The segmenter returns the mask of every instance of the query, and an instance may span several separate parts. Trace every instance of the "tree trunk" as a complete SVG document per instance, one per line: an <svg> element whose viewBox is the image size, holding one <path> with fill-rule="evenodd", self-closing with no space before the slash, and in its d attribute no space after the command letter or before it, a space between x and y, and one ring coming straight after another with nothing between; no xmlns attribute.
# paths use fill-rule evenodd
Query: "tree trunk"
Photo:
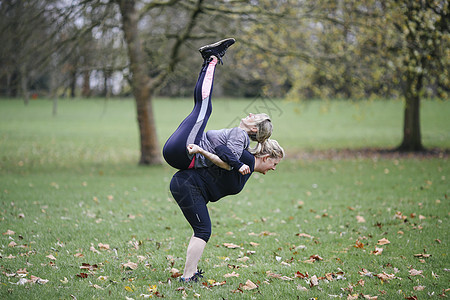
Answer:
<svg viewBox="0 0 450 300"><path fill-rule="evenodd" d="M26 66L22 63L20 67L20 75L21 93L24 100L24 104L27 106L29 103L28 81L28 77L27 73Z"/></svg>
<svg viewBox="0 0 450 300"><path fill-rule="evenodd" d="M408 71L405 90L405 105L404 116L403 139L402 143L397 149L400 151L423 151L424 149L421 139L420 118L420 98L419 93L422 87L423 76L420 74L418 75L413 72Z"/></svg>
<svg viewBox="0 0 450 300"><path fill-rule="evenodd" d="M89 70L84 70L83 73L83 83L82 92L82 96L87 98L90 97L91 93L90 82L90 75L91 75Z"/></svg>
<svg viewBox="0 0 450 300"><path fill-rule="evenodd" d="M136 103L137 117L140 134L141 156L139 162L140 165L147 165L160 164L162 161L156 133L156 129L151 99L150 79L148 75L145 58L142 48L142 44L138 32L138 23L139 15L135 7L135 0L117 0L122 17L122 22L124 35L127 45L131 74L132 72L131 84Z"/></svg>

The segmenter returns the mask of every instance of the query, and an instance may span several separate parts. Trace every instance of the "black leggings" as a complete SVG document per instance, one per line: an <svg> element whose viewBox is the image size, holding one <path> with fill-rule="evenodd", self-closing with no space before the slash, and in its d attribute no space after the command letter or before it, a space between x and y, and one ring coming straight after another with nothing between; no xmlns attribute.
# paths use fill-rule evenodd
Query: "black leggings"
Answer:
<svg viewBox="0 0 450 300"><path fill-rule="evenodd" d="M194 90L194 107L192 111L182 122L173 134L169 138L166 142L163 149L163 156L168 164L177 169L183 170L193 168L193 161L194 155L190 155L187 150L187 145L192 144L198 144L204 132L205 127L212 112L211 97L213 86L214 73L217 60L217 58L204 64L198 78L198 80Z"/></svg>
<svg viewBox="0 0 450 300"><path fill-rule="evenodd" d="M200 189L195 183L195 175L196 169L190 170L178 171L173 177L170 184L170 189L173 196L183 213L185 217L191 226L194 232L194 236L208 242L211 235L211 222L207 207L207 202Z"/></svg>

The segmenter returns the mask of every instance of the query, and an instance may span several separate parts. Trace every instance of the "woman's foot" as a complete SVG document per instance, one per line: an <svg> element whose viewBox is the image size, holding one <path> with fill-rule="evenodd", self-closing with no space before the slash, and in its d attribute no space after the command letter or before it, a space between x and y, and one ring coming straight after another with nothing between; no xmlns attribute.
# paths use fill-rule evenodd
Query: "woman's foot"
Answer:
<svg viewBox="0 0 450 300"><path fill-rule="evenodd" d="M212 44L206 45L198 49L204 59L206 60L212 56L216 56L219 60L221 64L223 64L222 59L222 58L225 54L227 49L236 42L234 38L229 38L222 40Z"/></svg>
<svg viewBox="0 0 450 300"><path fill-rule="evenodd" d="M197 271L192 277L188 278L180 277L180 282L198 282L200 278L204 278L203 277L204 272L201 270L197 270Z"/></svg>

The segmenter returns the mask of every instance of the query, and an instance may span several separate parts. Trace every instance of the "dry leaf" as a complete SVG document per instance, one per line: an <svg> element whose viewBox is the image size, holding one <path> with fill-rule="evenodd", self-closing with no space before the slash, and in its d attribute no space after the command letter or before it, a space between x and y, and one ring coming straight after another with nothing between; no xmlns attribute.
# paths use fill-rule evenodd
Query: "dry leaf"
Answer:
<svg viewBox="0 0 450 300"><path fill-rule="evenodd" d="M346 299L349 300L354 300L358 299L359 295L357 294L351 295L349 294Z"/></svg>
<svg viewBox="0 0 450 300"><path fill-rule="evenodd" d="M13 235L16 233L13 231L8 229L6 232L2 233L4 235Z"/></svg>
<svg viewBox="0 0 450 300"><path fill-rule="evenodd" d="M363 298L366 299L373 300L377 300L378 298L378 296L363 295Z"/></svg>
<svg viewBox="0 0 450 300"><path fill-rule="evenodd" d="M170 271L171 275L172 278L176 278L182 276L182 272L181 274L180 271L178 269L174 268L173 267Z"/></svg>
<svg viewBox="0 0 450 300"><path fill-rule="evenodd" d="M241 275L233 271L232 273L228 273L224 275L225 278L234 277L238 277Z"/></svg>
<svg viewBox="0 0 450 300"><path fill-rule="evenodd" d="M311 254L310 259L314 261L320 261L324 259L318 255L312 255Z"/></svg>
<svg viewBox="0 0 450 300"><path fill-rule="evenodd" d="M250 245L255 247L259 246L259 244L254 242L250 242Z"/></svg>
<svg viewBox="0 0 450 300"><path fill-rule="evenodd" d="M425 286L416 286L412 288L416 291L423 291L425 288Z"/></svg>
<svg viewBox="0 0 450 300"><path fill-rule="evenodd" d="M105 244L99 243L98 245L99 249L104 250L110 250L110 248L109 244Z"/></svg>
<svg viewBox="0 0 450 300"><path fill-rule="evenodd" d="M363 249L364 247L364 245L361 241L357 240L356 239L355 245L352 247Z"/></svg>
<svg viewBox="0 0 450 300"><path fill-rule="evenodd" d="M312 239L314 237L310 235L305 233L297 233L299 234L295 234L300 237L304 237Z"/></svg>
<svg viewBox="0 0 450 300"><path fill-rule="evenodd" d="M235 248L240 248L240 246L232 243L223 243L224 246L228 248L234 249Z"/></svg>
<svg viewBox="0 0 450 300"><path fill-rule="evenodd" d="M309 276L308 272L305 272L305 274L300 273L302 272L297 271L295 274L295 278L297 278L297 277L302 279L306 278L310 277Z"/></svg>
<svg viewBox="0 0 450 300"><path fill-rule="evenodd" d="M83 257L85 256L81 253L77 253L73 255L76 257Z"/></svg>
<svg viewBox="0 0 450 300"><path fill-rule="evenodd" d="M424 277L422 273L424 272L422 270L418 270L412 269L409 271L409 274L412 276L416 276L420 275L420 276Z"/></svg>
<svg viewBox="0 0 450 300"><path fill-rule="evenodd" d="M18 246L16 245L18 244L13 241L11 241L8 245L8 247L13 247Z"/></svg>
<svg viewBox="0 0 450 300"><path fill-rule="evenodd" d="M245 262L249 260L249 257L245 256L241 258L236 259L238 260L237 261L241 262Z"/></svg>
<svg viewBox="0 0 450 300"><path fill-rule="evenodd" d="M128 269L133 269L131 270L137 269L138 265L137 263L129 262L128 263L122 264L123 268Z"/></svg>
<svg viewBox="0 0 450 300"><path fill-rule="evenodd" d="M360 223L365 223L366 221L364 217L362 216L356 216L357 222Z"/></svg>
<svg viewBox="0 0 450 300"><path fill-rule="evenodd" d="M52 260L56 260L56 258L52 255L51 254L47 256L46 257Z"/></svg>
<svg viewBox="0 0 450 300"><path fill-rule="evenodd" d="M372 253L375 255L381 255L384 249L382 248L380 248L376 247L374 251Z"/></svg>
<svg viewBox="0 0 450 300"><path fill-rule="evenodd" d="M318 279L316 275L313 275L310 280L310 287L317 286L319 284Z"/></svg>
<svg viewBox="0 0 450 300"><path fill-rule="evenodd" d="M242 289L245 290L252 290L258 288L258 286L256 284L249 280L247 280L245 284L245 285L242 286Z"/></svg>
<svg viewBox="0 0 450 300"><path fill-rule="evenodd" d="M377 245L381 245L390 244L390 241L385 238L379 240L378 241Z"/></svg>
<svg viewBox="0 0 450 300"><path fill-rule="evenodd" d="M95 253L99 254L100 253L97 249L96 250L94 246L91 246L89 250Z"/></svg>

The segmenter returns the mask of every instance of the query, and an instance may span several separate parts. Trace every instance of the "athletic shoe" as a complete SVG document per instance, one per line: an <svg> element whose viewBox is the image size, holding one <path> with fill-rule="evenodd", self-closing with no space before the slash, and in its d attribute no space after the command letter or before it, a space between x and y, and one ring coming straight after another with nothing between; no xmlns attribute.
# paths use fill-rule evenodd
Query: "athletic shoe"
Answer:
<svg viewBox="0 0 450 300"><path fill-rule="evenodd" d="M232 45L236 42L234 38L228 38L223 40L222 40L212 44L206 45L200 48L199 49L199 53L200 52L204 60L206 60L212 56L216 56L219 60L221 64L223 64L222 59L222 58L225 54L226 50Z"/></svg>
<svg viewBox="0 0 450 300"><path fill-rule="evenodd" d="M204 278L203 277L204 272L201 270L197 270L197 271L192 277L188 278L186 278L180 277L180 282L198 282L200 278Z"/></svg>

